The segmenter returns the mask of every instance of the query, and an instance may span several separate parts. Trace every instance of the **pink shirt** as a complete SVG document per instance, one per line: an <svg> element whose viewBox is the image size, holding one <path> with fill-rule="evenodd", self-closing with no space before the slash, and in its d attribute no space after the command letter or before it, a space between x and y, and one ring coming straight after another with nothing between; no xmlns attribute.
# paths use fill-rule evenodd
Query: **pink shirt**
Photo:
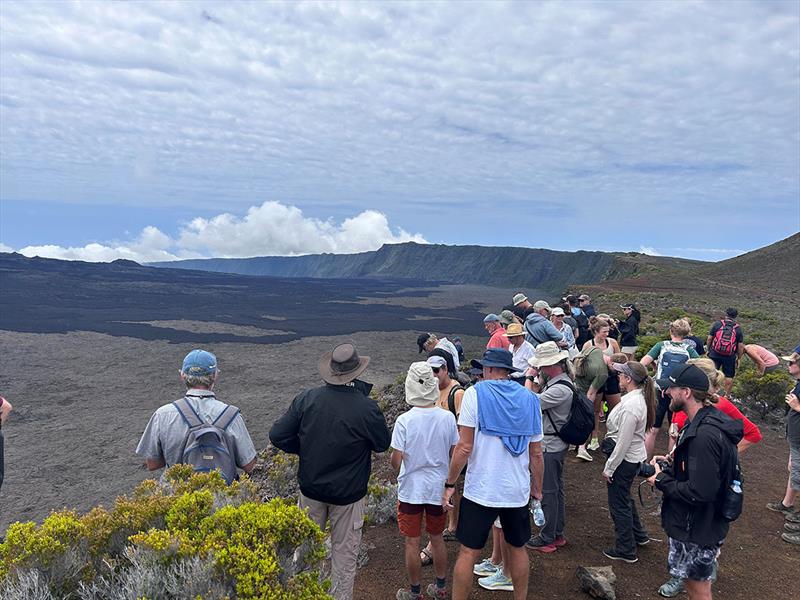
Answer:
<svg viewBox="0 0 800 600"><path fill-rule="evenodd" d="M753 344L748 344L747 347L748 349L753 351L764 364L765 368L768 367L774 366L779 364L779 360L777 356L765 348L761 346Z"/></svg>
<svg viewBox="0 0 800 600"><path fill-rule="evenodd" d="M509 338L505 336L505 331L501 326L495 330L487 344L487 348L500 348L508 350L510 345Z"/></svg>

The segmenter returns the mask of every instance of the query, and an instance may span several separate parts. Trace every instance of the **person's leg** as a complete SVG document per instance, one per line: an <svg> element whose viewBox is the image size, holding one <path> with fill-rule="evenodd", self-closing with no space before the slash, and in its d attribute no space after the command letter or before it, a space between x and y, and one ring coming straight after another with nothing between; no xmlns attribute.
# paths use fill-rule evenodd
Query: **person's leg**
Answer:
<svg viewBox="0 0 800 600"><path fill-rule="evenodd" d="M525 600L527 597L530 568L529 557L525 547L515 547L504 543L506 549L508 566L505 567L505 572L512 580L514 588L514 600Z"/></svg>
<svg viewBox="0 0 800 600"><path fill-rule="evenodd" d="M563 470L564 462L568 449L564 449L560 454L560 475L558 481L558 492L557 496L558 506L557 517L556 515L557 522L555 532L556 539L561 540L562 546L563 544L565 525L565 508L564 475Z"/></svg>
<svg viewBox="0 0 800 600"><path fill-rule="evenodd" d="M559 486L562 480L563 462L566 452L566 450L559 452L544 452L544 471L542 487L542 506L545 516L545 525L541 528L539 535L543 541L549 544L553 542L557 534L563 533L563 521L561 525L561 532L558 531L559 523L559 491L563 492L563 486Z"/></svg>
<svg viewBox="0 0 800 600"><path fill-rule="evenodd" d="M789 477L787 484L786 493L782 502L784 506L793 507L797 497L800 492L800 447L795 447L790 444L790 456L788 465Z"/></svg>
<svg viewBox="0 0 800 600"><path fill-rule="evenodd" d="M364 512L364 498L356 502L345 506L329 505L329 516L331 523L331 554L332 580L331 595L337 600L351 600L357 565L357 556L361 540Z"/></svg>
<svg viewBox="0 0 800 600"><path fill-rule="evenodd" d="M495 565L499 566L503 564L502 548L503 544L502 528L493 525L492 530L492 553L489 560Z"/></svg>
<svg viewBox="0 0 800 600"><path fill-rule="evenodd" d="M471 590L474 565L487 540L489 532L492 528L492 524L497 515L497 509L482 506L462 496L459 518L456 535L461 544L458 557L453 570L452 600L466 600Z"/></svg>
<svg viewBox="0 0 800 600"><path fill-rule="evenodd" d="M441 534L435 536L431 536L431 543L433 551L434 569L435 574L438 579L445 579L447 575L447 547Z"/></svg>
<svg viewBox="0 0 800 600"><path fill-rule="evenodd" d="M690 600L712 600L711 583L710 581L697 581L689 579L685 579L684 584Z"/></svg>
<svg viewBox="0 0 800 600"><path fill-rule="evenodd" d="M615 543L614 550L619 554L626 557L634 557L636 553L636 545L633 527L633 515L631 509L630 489L638 466L636 464L623 461L617 468L613 475L612 482L607 485L609 511L614 524L615 532Z"/></svg>
<svg viewBox="0 0 800 600"><path fill-rule="evenodd" d="M420 537L405 537L405 563L409 578L409 583L411 587L420 586L421 578L421 563L419 554L420 550Z"/></svg>
<svg viewBox="0 0 800 600"><path fill-rule="evenodd" d="M588 450L596 450L599 445L600 419L603 413L602 408L604 396L602 392L598 392L595 397L594 402L594 428L589 443L584 446Z"/></svg>
<svg viewBox="0 0 800 600"><path fill-rule="evenodd" d="M4 479L4 441L2 431L0 431L0 488L2 488L2 484Z"/></svg>
<svg viewBox="0 0 800 600"><path fill-rule="evenodd" d="M441 506L437 505L425 505L425 526L430 538L430 544L432 548L434 571L438 580L445 580L447 572L447 550L443 536L447 515Z"/></svg>
<svg viewBox="0 0 800 600"><path fill-rule="evenodd" d="M657 403L653 425L647 432L645 440L645 445L648 457L653 457L655 450L655 446L657 438L665 417L669 411L669 397L665 395L657 388L656 393Z"/></svg>
<svg viewBox="0 0 800 600"><path fill-rule="evenodd" d="M474 549L466 547L462 544L454 566L452 586L452 600L466 600L470 593L472 587L473 571L473 566L479 556L480 549Z"/></svg>
<svg viewBox="0 0 800 600"><path fill-rule="evenodd" d="M326 527L326 523L328 519L328 504L316 501L307 497L300 493L298 504L300 508L306 511L310 519L316 523L324 533Z"/></svg>

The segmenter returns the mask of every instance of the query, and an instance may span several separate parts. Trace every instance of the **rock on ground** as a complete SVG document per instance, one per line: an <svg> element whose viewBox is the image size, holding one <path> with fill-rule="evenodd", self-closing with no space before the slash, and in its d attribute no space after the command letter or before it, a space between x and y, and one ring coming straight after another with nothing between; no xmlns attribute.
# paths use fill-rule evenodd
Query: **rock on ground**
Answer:
<svg viewBox="0 0 800 600"><path fill-rule="evenodd" d="M616 581L616 577L611 566L603 567L578 567L576 573L579 580L582 591L588 593L593 597L603 600L616 600L614 585Z"/></svg>

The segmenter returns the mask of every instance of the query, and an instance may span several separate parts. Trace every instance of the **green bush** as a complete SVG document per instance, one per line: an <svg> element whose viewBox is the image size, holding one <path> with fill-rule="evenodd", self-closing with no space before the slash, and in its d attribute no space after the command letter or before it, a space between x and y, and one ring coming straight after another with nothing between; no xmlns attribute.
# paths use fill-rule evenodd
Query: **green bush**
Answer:
<svg viewBox="0 0 800 600"><path fill-rule="evenodd" d="M643 336L637 336L637 350L634 356L635 360L640 361L655 344L668 338L668 337L652 335L647 335Z"/></svg>
<svg viewBox="0 0 800 600"><path fill-rule="evenodd" d="M99 599L148 598L180 599L215 598L298 600L327 598L327 583L320 582L319 567L324 555L322 531L299 508L289 501L277 500L264 504L251 501L256 495L252 483L246 480L227 486L218 473L196 474L182 465L168 470L163 485L149 480L138 486L131 497L119 497L110 512L98 506L82 517L72 511L55 512L38 526L32 522L11 524L0 548L0 597L11 600L27 598Z"/></svg>
<svg viewBox="0 0 800 600"><path fill-rule="evenodd" d="M786 395L796 383L786 370L779 370L760 376L757 370L748 362L742 361L741 366L734 380L733 395L751 406L758 409L764 416L770 411L784 406Z"/></svg>

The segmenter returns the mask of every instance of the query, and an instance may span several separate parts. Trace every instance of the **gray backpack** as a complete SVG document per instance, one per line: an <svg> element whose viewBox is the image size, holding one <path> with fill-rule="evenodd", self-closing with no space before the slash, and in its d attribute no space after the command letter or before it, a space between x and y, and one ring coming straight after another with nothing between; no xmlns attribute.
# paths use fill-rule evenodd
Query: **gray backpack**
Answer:
<svg viewBox="0 0 800 600"><path fill-rule="evenodd" d="M212 423L207 423L200 418L186 398L172 402L189 428L181 448L181 463L193 465L194 472L208 472L218 469L228 485L238 477L233 440L226 430L240 412L238 408L228 405Z"/></svg>

